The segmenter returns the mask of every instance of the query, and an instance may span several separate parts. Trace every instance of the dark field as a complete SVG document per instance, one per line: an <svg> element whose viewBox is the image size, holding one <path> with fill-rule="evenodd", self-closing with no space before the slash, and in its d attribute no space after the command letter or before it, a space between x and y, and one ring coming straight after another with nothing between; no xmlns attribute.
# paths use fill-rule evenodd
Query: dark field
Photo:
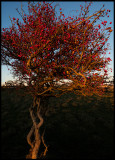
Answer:
<svg viewBox="0 0 115 160"><path fill-rule="evenodd" d="M114 98L113 93L108 92L107 94L111 97L82 97L72 94L66 94L58 98L50 98L49 108L50 106L51 108L49 112L45 121L46 129L44 137L46 144L49 146L46 159L55 159L93 159L97 160L102 159L100 160L107 159L113 159L113 146L114 110ZM32 123L28 109L32 103L32 99L29 95L25 96L22 96L23 90L10 89L2 88L1 91L1 141L2 139L1 146L2 158L7 159L24 159L30 148L26 140L26 137L30 129L31 129Z"/></svg>

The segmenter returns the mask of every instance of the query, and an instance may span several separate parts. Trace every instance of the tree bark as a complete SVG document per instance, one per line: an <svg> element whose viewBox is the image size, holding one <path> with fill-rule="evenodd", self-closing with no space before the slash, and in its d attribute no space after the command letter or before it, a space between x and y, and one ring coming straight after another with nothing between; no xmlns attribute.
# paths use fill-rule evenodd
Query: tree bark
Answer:
<svg viewBox="0 0 115 160"><path fill-rule="evenodd" d="M38 154L40 147L40 146L42 139L40 133L40 128L43 124L44 121L43 118L40 113L41 108L40 107L40 98L34 98L34 102L32 107L29 109L31 117L33 122L33 126L30 131L27 137L27 141L28 143L31 147L30 152L26 157L27 158L36 159L38 158ZM34 141L32 142L31 138L33 134L34 132ZM36 121L39 119L39 122Z"/></svg>

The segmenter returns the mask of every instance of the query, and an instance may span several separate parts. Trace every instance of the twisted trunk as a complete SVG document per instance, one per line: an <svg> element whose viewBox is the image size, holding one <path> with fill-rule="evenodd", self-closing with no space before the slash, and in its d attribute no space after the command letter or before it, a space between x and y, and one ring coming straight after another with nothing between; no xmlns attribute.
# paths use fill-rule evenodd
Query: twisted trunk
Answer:
<svg viewBox="0 0 115 160"><path fill-rule="evenodd" d="M40 103L40 98L34 98L34 102L32 107L29 109L32 121L33 121L33 125L27 137L27 141L28 143L31 147L30 152L26 157L26 158L33 159L37 159L38 157L38 155L40 147L42 141L46 149L45 150L43 153L43 155L45 155L47 150L47 147L45 143L44 142L44 137L43 139L44 132L41 137L40 132L40 128L43 124L44 120L42 116L41 115L40 110L41 112ZM33 133L34 135L34 141L31 140ZM39 122L36 121L40 120L39 121Z"/></svg>

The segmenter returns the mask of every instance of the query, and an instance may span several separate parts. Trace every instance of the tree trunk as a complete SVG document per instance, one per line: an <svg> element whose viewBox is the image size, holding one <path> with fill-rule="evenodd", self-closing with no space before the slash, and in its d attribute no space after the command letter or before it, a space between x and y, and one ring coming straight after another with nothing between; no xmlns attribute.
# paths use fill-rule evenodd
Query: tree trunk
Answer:
<svg viewBox="0 0 115 160"><path fill-rule="evenodd" d="M27 141L28 143L31 147L30 152L26 157L26 158L31 159L36 159L38 158L38 154L40 147L41 141L42 141L44 145L43 136L40 135L40 128L43 124L44 121L42 116L41 115L40 110L41 112L40 103L40 98L34 98L34 102L32 107L29 109L32 120L33 121L33 125L27 137ZM31 138L33 134L34 132L34 141L32 142ZM39 122L37 122L38 120L39 118ZM46 151L45 149L44 153ZM44 146L46 147L45 144Z"/></svg>
<svg viewBox="0 0 115 160"><path fill-rule="evenodd" d="M38 130L35 130L35 145L32 152L32 159L37 159L38 158L38 154L41 142L41 138Z"/></svg>

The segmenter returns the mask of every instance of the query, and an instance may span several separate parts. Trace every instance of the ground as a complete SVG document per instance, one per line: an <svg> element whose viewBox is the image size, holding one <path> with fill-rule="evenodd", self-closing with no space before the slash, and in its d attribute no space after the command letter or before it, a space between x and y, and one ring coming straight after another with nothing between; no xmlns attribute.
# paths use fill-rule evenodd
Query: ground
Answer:
<svg viewBox="0 0 115 160"><path fill-rule="evenodd" d="M44 124L46 128L45 134L44 138L47 145L49 146L46 159L90 159L95 158L96 160L101 159L107 159L105 158L113 159L113 131L114 125L113 121L114 117L114 109L113 111L114 106L113 101L114 103L113 91L108 93L103 97L95 96L89 97L85 97L79 96L72 94L66 94L58 98L53 98L55 97L50 98L49 107L50 109L45 120ZM2 141L1 146L2 150L2 158L10 158L15 159L20 158L24 158L28 152L30 148L26 140L26 137L30 129L31 129L32 123L28 109L32 103L32 99L28 94L27 96L23 95L23 90L19 90L7 88L2 88L1 91L1 137Z"/></svg>

